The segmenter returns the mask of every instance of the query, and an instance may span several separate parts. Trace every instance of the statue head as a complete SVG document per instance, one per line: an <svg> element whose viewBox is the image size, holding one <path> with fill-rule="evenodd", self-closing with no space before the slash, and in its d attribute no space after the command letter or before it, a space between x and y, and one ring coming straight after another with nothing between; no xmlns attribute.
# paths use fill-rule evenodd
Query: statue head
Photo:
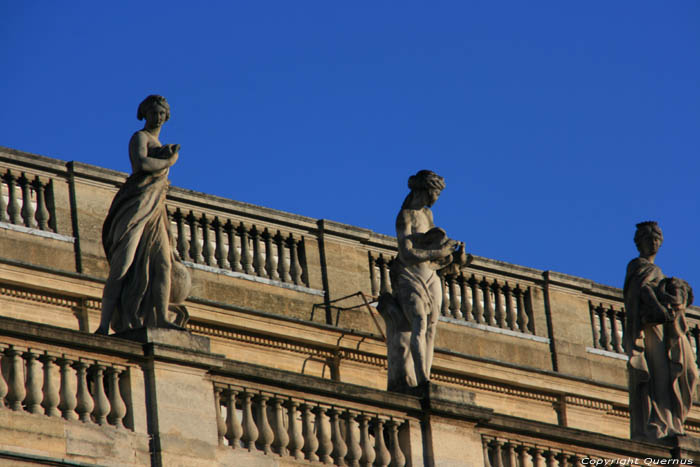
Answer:
<svg viewBox="0 0 700 467"><path fill-rule="evenodd" d="M149 95L139 104L137 112L137 119L140 120L146 119L149 111L153 109L155 106L159 106L165 109L166 113L165 117L165 121L169 120L170 116L170 110L169 105L167 101L163 96L157 95Z"/></svg>
<svg viewBox="0 0 700 467"><path fill-rule="evenodd" d="M655 221L647 221L637 224L636 227L637 227L634 238L635 245L642 256L648 256L656 254L663 241L663 234L661 229Z"/></svg>
<svg viewBox="0 0 700 467"><path fill-rule="evenodd" d="M408 186L411 191L404 203L405 206L407 202L420 199L423 206L432 206L437 200L441 192L445 187L444 178L429 170L421 170L408 178Z"/></svg>

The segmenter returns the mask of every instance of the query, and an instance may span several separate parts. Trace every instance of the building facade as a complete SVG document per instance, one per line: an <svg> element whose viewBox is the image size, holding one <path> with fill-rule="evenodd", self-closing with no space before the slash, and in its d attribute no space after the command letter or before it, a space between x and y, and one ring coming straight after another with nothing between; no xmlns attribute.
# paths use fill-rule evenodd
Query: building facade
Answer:
<svg viewBox="0 0 700 467"><path fill-rule="evenodd" d="M358 227L297 215L172 187L166 200L176 247L192 274L193 286L187 305L191 338L176 340L145 332L131 340L92 334L99 323L102 291L108 268L101 243L102 224L110 203L127 174L75 162L67 162L0 147L0 402L0 464L15 465L223 466L354 465L507 467L592 465L602 460L624 461L673 458L686 464L700 456L693 437L700 436L700 408L694 406L685 426L690 438L677 443L651 444L630 441L626 362L622 346L624 314L621 291L590 280L476 257L456 274L443 276L444 296L429 394L422 398L386 391L386 356L384 324L371 302L390 287L389 266L396 253L396 239ZM700 336L700 309L689 309L690 336L696 355Z"/></svg>

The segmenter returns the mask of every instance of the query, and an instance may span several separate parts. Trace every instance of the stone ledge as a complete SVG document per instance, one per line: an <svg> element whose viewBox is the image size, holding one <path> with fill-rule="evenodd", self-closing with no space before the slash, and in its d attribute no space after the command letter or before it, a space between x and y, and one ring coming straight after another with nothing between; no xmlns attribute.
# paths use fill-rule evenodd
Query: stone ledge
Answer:
<svg viewBox="0 0 700 467"><path fill-rule="evenodd" d="M627 355L615 352L594 348L590 347L586 347L586 352L593 354L621 360L628 362L629 358Z"/></svg>
<svg viewBox="0 0 700 467"><path fill-rule="evenodd" d="M439 316L439 321L447 322L476 329L510 336L542 343L549 344L551 339L543 337L502 328L472 322L443 316Z"/></svg>
<svg viewBox="0 0 700 467"><path fill-rule="evenodd" d="M309 294L322 297L326 294L321 290L313 289L303 286L273 280L240 272L232 271L210 266L193 263L189 261L182 261L188 267L205 271L220 275L222 275L270 285Z"/></svg>
<svg viewBox="0 0 700 467"><path fill-rule="evenodd" d="M12 224L5 222L0 222L0 228L15 231L29 234L41 237L48 238L64 242L71 243L75 243L75 238L70 236L63 235L52 232L42 230L19 225Z"/></svg>

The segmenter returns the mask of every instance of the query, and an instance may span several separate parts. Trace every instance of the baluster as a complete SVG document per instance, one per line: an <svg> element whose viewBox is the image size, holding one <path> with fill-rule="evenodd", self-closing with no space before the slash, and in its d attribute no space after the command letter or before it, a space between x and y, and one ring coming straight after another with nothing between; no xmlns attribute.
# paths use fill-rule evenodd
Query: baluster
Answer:
<svg viewBox="0 0 700 467"><path fill-rule="evenodd" d="M284 425L284 417L283 400L279 396L275 396L272 401L273 427L274 437L273 450L281 456L287 456L288 454L287 446L289 442L289 436Z"/></svg>
<svg viewBox="0 0 700 467"><path fill-rule="evenodd" d="M440 281L442 292L441 312L442 316L450 316L449 303L449 293L448 295L449 286L447 282L448 278L446 274L439 274Z"/></svg>
<svg viewBox="0 0 700 467"><path fill-rule="evenodd" d="M521 332L528 333L529 331L529 317L526 309L525 302L525 291L518 285L515 290L517 309L518 319L517 321L518 327Z"/></svg>
<svg viewBox="0 0 700 467"><path fill-rule="evenodd" d="M4 377L4 371L1 369L7 365L7 361L3 357L6 353L6 346L0 344L0 409L5 408L6 396L8 395L9 389ZM1 186L0 184L0 196L1 194Z"/></svg>
<svg viewBox="0 0 700 467"><path fill-rule="evenodd" d="M25 409L31 413L37 414L42 413L41 405L42 395L41 369L38 360L39 355L34 351L30 349L23 355L26 359L26 395L24 399L24 403Z"/></svg>
<svg viewBox="0 0 700 467"><path fill-rule="evenodd" d="M557 467L556 453L551 450L549 450L545 453L546 457L546 467Z"/></svg>
<svg viewBox="0 0 700 467"><path fill-rule="evenodd" d="M256 447L267 455L272 453L271 446L274 440L274 433L269 423L267 412L267 402L270 397L260 394L257 399L258 416L257 418L259 433L259 437L256 444Z"/></svg>
<svg viewBox="0 0 700 467"><path fill-rule="evenodd" d="M480 284L482 289L484 300L484 318L485 324L492 326L496 326L495 317L495 313L491 297L491 293L489 284L485 276Z"/></svg>
<svg viewBox="0 0 700 467"><path fill-rule="evenodd" d="M222 400L222 396L224 391L222 388L214 387L215 417L216 421L217 431L218 445L221 446L224 444L224 440L226 435L226 423L223 418L221 411Z"/></svg>
<svg viewBox="0 0 700 467"><path fill-rule="evenodd" d="M583 465L582 462L584 457L582 457L576 454L571 454L569 457L569 462L571 466L572 467L579 467Z"/></svg>
<svg viewBox="0 0 700 467"><path fill-rule="evenodd" d="M31 183L23 172L18 180L22 194L22 202L21 215L23 219L23 222L26 227L34 228L38 227L34 218L35 214L34 207L31 201Z"/></svg>
<svg viewBox="0 0 700 467"><path fill-rule="evenodd" d="M16 178L12 174L10 170L8 170L6 176L6 182L7 180L9 198L8 213L10 222L14 224L21 224L22 222L19 203L17 198L16 187Z"/></svg>
<svg viewBox="0 0 700 467"><path fill-rule="evenodd" d="M556 455L557 462L559 463L555 465L557 465L560 467L567 467L571 465L569 462L570 458L568 454L563 452L561 452Z"/></svg>
<svg viewBox="0 0 700 467"><path fill-rule="evenodd" d="M260 237L261 235L257 228L254 225L250 232L252 238L253 246L253 267L256 274L261 277L266 277L266 272L264 268L265 261L264 261L262 249L260 241Z"/></svg>
<svg viewBox="0 0 700 467"><path fill-rule="evenodd" d="M226 225L225 229L228 239L228 259L231 270L238 272L242 271L241 262L241 254L239 250L240 242L237 234L237 230L229 220Z"/></svg>
<svg viewBox="0 0 700 467"><path fill-rule="evenodd" d="M52 417L59 417L61 414L58 407L60 401L59 388L55 377L55 373L53 369L56 358L45 353L41 358L43 365L43 385L42 389L43 395L42 405L45 415ZM3 399L0 396L0 401Z"/></svg>
<svg viewBox="0 0 700 467"><path fill-rule="evenodd" d="M610 320L611 326L611 350L616 351L614 352L622 353L622 349L620 335L618 327L617 312L612 306L608 311L608 316Z"/></svg>
<svg viewBox="0 0 700 467"><path fill-rule="evenodd" d="M473 308L472 310L475 321L481 325L484 321L484 313L483 304L479 293L481 290L479 286L475 276L474 275L469 279L469 283L471 290L472 294Z"/></svg>
<svg viewBox="0 0 700 467"><path fill-rule="evenodd" d="M532 463L533 467L545 467L544 458L542 455L542 451L541 449L537 447L533 447L530 451L530 453L532 457Z"/></svg>
<svg viewBox="0 0 700 467"><path fill-rule="evenodd" d="M126 405L121 395L119 385L120 374L124 371L114 367L107 368L107 374L109 393L109 401L111 409L107 417L108 422L118 428L124 428L123 419L126 414Z"/></svg>
<svg viewBox="0 0 700 467"><path fill-rule="evenodd" d="M273 236L266 227L262 235L264 240L265 250L265 263L264 267L266 272L266 276L273 280L279 281L280 279L278 271L278 261L280 260L275 258ZM278 250L278 257L280 252Z"/></svg>
<svg viewBox="0 0 700 467"><path fill-rule="evenodd" d="M461 298L461 310L462 316L466 321L470 321L472 318L472 304L469 298L468 291L469 285L467 280L462 273L459 277L459 282Z"/></svg>
<svg viewBox="0 0 700 467"><path fill-rule="evenodd" d="M406 463L406 459L400 445L399 438L398 429L400 424L397 420L390 419L387 423L389 430L390 448L391 458L391 467L404 467Z"/></svg>
<svg viewBox="0 0 700 467"><path fill-rule="evenodd" d="M190 227L190 247L189 251L190 257L192 262L200 264L204 264L204 259L202 253L202 245L200 245L199 236L199 223L197 219L192 211L190 211L187 217L187 220Z"/></svg>
<svg viewBox="0 0 700 467"><path fill-rule="evenodd" d="M390 277L389 272L388 261L384 258L383 254L380 253L377 263L379 267L380 281L380 287L379 294L390 293Z"/></svg>
<svg viewBox="0 0 700 467"><path fill-rule="evenodd" d="M79 420L83 422L87 422L91 421L90 416L94 408L93 400L88 390L86 378L86 370L88 366L84 361L80 360L73 365L77 373L77 404L75 409L78 414Z"/></svg>
<svg viewBox="0 0 700 467"><path fill-rule="evenodd" d="M507 441L504 446L505 450L505 457L507 462L507 467L516 467L517 463L516 446L512 441Z"/></svg>
<svg viewBox="0 0 700 467"><path fill-rule="evenodd" d="M357 415L349 411L345 412L346 424L346 435L345 439L348 447L348 452L345 459L348 466L353 467L357 467L363 454L363 448L357 435L358 433L358 425L356 419Z"/></svg>
<svg viewBox="0 0 700 467"><path fill-rule="evenodd" d="M599 326L597 323L597 313L596 308L593 303L589 301L589 310L591 322L593 338L594 347L598 348L600 340L600 331Z"/></svg>
<svg viewBox="0 0 700 467"><path fill-rule="evenodd" d="M64 358L60 359L60 371L61 379L59 395L60 395L60 401L59 408L61 411L63 417L67 420L77 420L78 416L75 411L77 404L75 385L75 378L71 366L74 361Z"/></svg>
<svg viewBox="0 0 700 467"><path fill-rule="evenodd" d="M375 424L375 446L376 456L375 465L382 467L388 466L391 461L391 454L387 448L385 443L384 422L385 421L378 417L374 420Z"/></svg>
<svg viewBox="0 0 700 467"><path fill-rule="evenodd" d="M461 310L460 310L459 295L457 280L457 276L451 274L449 277L450 309L453 317L457 319L462 319L463 316Z"/></svg>
<svg viewBox="0 0 700 467"><path fill-rule="evenodd" d="M110 412L110 404L105 392L104 385L104 376L105 366L97 362L93 368L94 383L93 384L93 395L94 403L93 416L97 424L102 425L107 423L106 415Z"/></svg>
<svg viewBox="0 0 700 467"><path fill-rule="evenodd" d="M45 192L45 188L40 179L38 175L34 180L33 185L36 193L37 201L36 219L39 230L48 230L49 212L46 203ZM2 207L0 203L0 208Z"/></svg>
<svg viewBox="0 0 700 467"><path fill-rule="evenodd" d="M330 427L328 418L326 414L326 407L318 406L314 408L315 417L315 421L317 437L319 442L319 446L317 452L320 461L325 464L331 464L332 460L331 453L333 449L333 446L331 438Z"/></svg>
<svg viewBox="0 0 700 467"><path fill-rule="evenodd" d="M22 352L13 346L10 346L6 351L9 361L9 391L7 397L7 402L11 409L17 411L22 410L22 402L26 396L24 373L24 363L22 357Z"/></svg>
<svg viewBox="0 0 700 467"><path fill-rule="evenodd" d="M516 330L517 322L517 318L516 313L514 309L513 304L512 289L506 282L502 289L504 296L505 304L506 322L508 329Z"/></svg>
<svg viewBox="0 0 700 467"><path fill-rule="evenodd" d="M606 317L606 311L602 303L597 307L596 311L599 318L600 326L600 336L601 334L600 343L602 350L610 350L609 330L608 329Z"/></svg>
<svg viewBox="0 0 700 467"><path fill-rule="evenodd" d="M203 213L199 221L202 231L202 256L205 264L209 266L214 266L216 263L215 253L211 243L211 232L209 227L210 223L208 217Z"/></svg>
<svg viewBox="0 0 700 467"><path fill-rule="evenodd" d="M0 176L0 222L9 222L9 218L7 213L8 205L3 192L3 183L5 179L5 176Z"/></svg>
<svg viewBox="0 0 700 467"><path fill-rule="evenodd" d="M518 455L518 460L519 462L518 467L532 467L531 457L529 453L529 448L524 445L520 445L516 447L516 451Z"/></svg>
<svg viewBox="0 0 700 467"><path fill-rule="evenodd" d="M377 269L378 268L377 261L373 256L371 252L368 252L370 277L371 293L373 297L377 297L379 295L380 287L380 282L379 275Z"/></svg>
<svg viewBox="0 0 700 467"><path fill-rule="evenodd" d="M258 438L259 433L253 418L252 409L252 402L253 394L247 391L243 392L243 419L242 423L243 431L242 440L245 448L252 452L255 447L255 443Z"/></svg>
<svg viewBox="0 0 700 467"><path fill-rule="evenodd" d="M304 403L302 406L302 433L304 440L304 445L303 449L306 459L310 461L317 461L320 459L316 454L319 444L314 431L311 416L312 407L308 404Z"/></svg>
<svg viewBox="0 0 700 467"><path fill-rule="evenodd" d="M301 258L305 258L304 249L304 237L302 236L297 242L297 263L299 264L300 274L300 284L308 286L309 283L308 272L306 264Z"/></svg>
<svg viewBox="0 0 700 467"><path fill-rule="evenodd" d="M190 261L191 259L188 246L186 233L185 232L185 218L181 211L178 207L173 214L173 218L176 223L177 238L177 242L176 247L181 260L186 261Z"/></svg>
<svg viewBox="0 0 700 467"><path fill-rule="evenodd" d="M337 408L333 407L329 411L331 419L331 439L333 447L331 455L336 466L346 466L345 457L348 451L346 443L342 436L339 417L341 412Z"/></svg>
<svg viewBox="0 0 700 467"><path fill-rule="evenodd" d="M286 257L285 248L285 243L284 238L279 230L278 231L274 238L278 253L278 268L279 280L287 283L291 282L291 276L289 272L289 264Z"/></svg>
<svg viewBox="0 0 700 467"><path fill-rule="evenodd" d="M492 465L490 461L491 453L491 447L490 440L486 438L482 438L482 446L483 450L484 466L487 467L492 467Z"/></svg>
<svg viewBox="0 0 700 467"><path fill-rule="evenodd" d="M288 419L289 439L288 449L291 456L298 460L304 460L304 455L302 449L304 445L304 437L298 426L297 419L297 409L299 405L296 401L290 399L287 404Z"/></svg>
<svg viewBox="0 0 700 467"><path fill-rule="evenodd" d="M301 285L302 281L302 269L299 258L298 251L298 246L296 241L290 232L288 240L290 251L290 272L291 278L293 283L297 285Z"/></svg>
<svg viewBox="0 0 700 467"><path fill-rule="evenodd" d="M501 294L501 287L497 280L494 280L492 287L493 292L495 301L495 310L494 315L495 321L497 326L501 328L505 328L505 312L502 295Z"/></svg>
<svg viewBox="0 0 700 467"><path fill-rule="evenodd" d="M372 466L376 457L375 447L371 445L371 440L369 434L369 427L370 417L365 414L361 414L357 417L359 420L360 440L361 456L359 459L359 465L363 467L368 466Z"/></svg>
<svg viewBox="0 0 700 467"><path fill-rule="evenodd" d="M243 271L247 274L251 275L255 274L255 270L253 267L253 258L252 253L250 247L249 236L249 232L244 223L242 221L239 228L241 236L241 260Z"/></svg>
<svg viewBox="0 0 700 467"><path fill-rule="evenodd" d="M503 443L500 439L495 439L491 441L492 449L492 467L504 467L502 457L502 451Z"/></svg>
<svg viewBox="0 0 700 467"><path fill-rule="evenodd" d="M225 255L224 240L223 233L224 227L217 215L212 222L212 226L214 230L215 244L215 250L214 254L216 261L217 267L224 269L230 269L230 265L226 253ZM230 243L229 246L230 249Z"/></svg>
<svg viewBox="0 0 700 467"><path fill-rule="evenodd" d="M226 428L225 436L228 441L231 448L236 449L240 447L240 441L243 435L243 428L238 418L236 408L236 396L238 395L238 391L229 388L227 392L226 409L227 407Z"/></svg>

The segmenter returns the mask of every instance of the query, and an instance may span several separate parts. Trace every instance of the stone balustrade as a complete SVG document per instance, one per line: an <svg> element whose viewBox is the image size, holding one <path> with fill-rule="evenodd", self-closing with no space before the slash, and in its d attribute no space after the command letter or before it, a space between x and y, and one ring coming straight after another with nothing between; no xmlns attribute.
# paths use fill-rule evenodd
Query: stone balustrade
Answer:
<svg viewBox="0 0 700 467"><path fill-rule="evenodd" d="M61 417L67 420L78 420L99 425L111 425L120 429L131 428L126 416L131 409L122 394L123 388L128 385L128 370L126 366L97 360L87 357L47 350L31 346L27 347L14 344L0 344L2 373L0 377L0 406L16 411L24 411L35 414L42 414L48 417Z"/></svg>
<svg viewBox="0 0 700 467"><path fill-rule="evenodd" d="M442 316L447 318L535 335L535 324L532 313L531 286L515 279L499 277L464 266L457 274L440 273L443 291ZM375 297L385 292L391 292L389 273L394 257L383 253L369 251L369 263L371 291Z"/></svg>
<svg viewBox="0 0 700 467"><path fill-rule="evenodd" d="M5 169L0 168L0 222L45 231L56 232L56 216L53 199L53 179L24 170L18 173L9 168Z"/></svg>
<svg viewBox="0 0 700 467"><path fill-rule="evenodd" d="M592 327L592 332L594 348L612 352L624 353L623 344L623 335L625 323L625 312L621 304L617 304L589 301Z"/></svg>
<svg viewBox="0 0 700 467"><path fill-rule="evenodd" d="M304 240L302 235L285 231L273 225L265 225L259 222L254 223L246 219L233 218L220 214L195 211L169 206L168 211L177 250L181 259L187 264L205 265L227 271L266 278L274 281L297 285L308 286L308 269L305 259Z"/></svg>
<svg viewBox="0 0 700 467"><path fill-rule="evenodd" d="M214 383L217 431L220 445L265 454L339 466L390 466L403 467L406 463L406 456L399 441L399 432L405 423L403 419L372 412L319 402L308 399L230 384Z"/></svg>
<svg viewBox="0 0 700 467"><path fill-rule="evenodd" d="M483 436L482 439L484 451L485 467L576 467L582 465L583 459L594 461L602 458L592 455L588 455L583 452L578 452L550 447L541 444L525 443L516 440L498 437Z"/></svg>

